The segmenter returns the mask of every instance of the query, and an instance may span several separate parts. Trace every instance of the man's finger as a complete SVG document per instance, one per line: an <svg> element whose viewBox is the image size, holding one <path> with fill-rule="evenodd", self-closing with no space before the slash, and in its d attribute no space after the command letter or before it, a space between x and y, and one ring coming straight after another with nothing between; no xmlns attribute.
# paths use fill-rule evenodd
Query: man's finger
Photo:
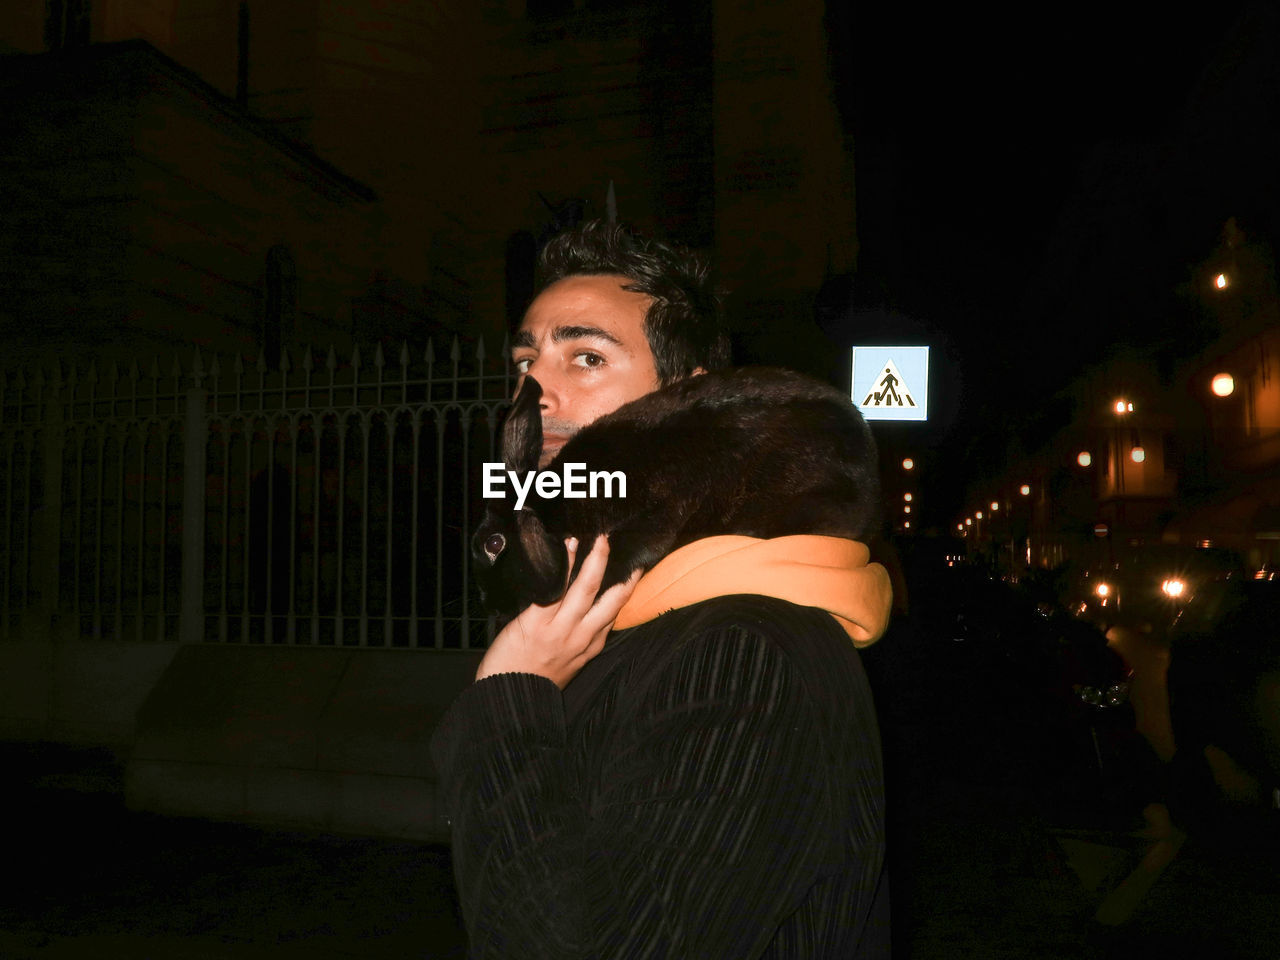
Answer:
<svg viewBox="0 0 1280 960"><path fill-rule="evenodd" d="M637 568L627 580L614 585L604 592L582 619L584 627L595 630L606 629L610 627L627 601L631 596L643 572Z"/></svg>
<svg viewBox="0 0 1280 960"><path fill-rule="evenodd" d="M578 549L579 543L578 538L572 536L565 539L565 544L568 562L566 568L565 586L566 592L570 584Z"/></svg>
<svg viewBox="0 0 1280 960"><path fill-rule="evenodd" d="M584 559L577 575L570 585L560 604L560 610L575 619L580 619L591 606L602 582L609 554L609 543L606 535L602 534L596 538L589 552Z"/></svg>

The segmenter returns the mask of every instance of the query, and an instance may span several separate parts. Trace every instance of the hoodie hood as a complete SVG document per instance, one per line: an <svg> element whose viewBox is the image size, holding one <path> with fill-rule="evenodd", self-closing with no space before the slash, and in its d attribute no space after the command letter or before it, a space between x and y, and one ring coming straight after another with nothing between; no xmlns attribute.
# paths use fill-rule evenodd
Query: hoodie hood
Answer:
<svg viewBox="0 0 1280 960"><path fill-rule="evenodd" d="M725 534L696 541L673 551L644 575L615 621L613 629L624 629L652 620L665 612L719 596L757 594L821 609L831 614L859 648L868 646L880 637L887 627L892 598L889 575L882 565L870 562L867 545L854 540L820 535L797 535L766 539Z"/></svg>

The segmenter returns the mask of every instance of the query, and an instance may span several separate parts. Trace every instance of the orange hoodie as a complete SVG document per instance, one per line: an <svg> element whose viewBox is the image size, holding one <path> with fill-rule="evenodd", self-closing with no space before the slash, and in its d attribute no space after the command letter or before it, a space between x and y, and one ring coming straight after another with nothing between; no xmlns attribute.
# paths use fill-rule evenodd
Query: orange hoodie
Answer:
<svg viewBox="0 0 1280 960"><path fill-rule="evenodd" d="M770 539L727 535L704 538L673 551L643 576L614 623L615 630L635 626L668 611L714 597L738 594L759 594L822 609L831 614L859 648L868 646L882 635L887 626L892 597L889 575L882 565L869 562L869 549L859 541L819 535L796 535Z"/></svg>

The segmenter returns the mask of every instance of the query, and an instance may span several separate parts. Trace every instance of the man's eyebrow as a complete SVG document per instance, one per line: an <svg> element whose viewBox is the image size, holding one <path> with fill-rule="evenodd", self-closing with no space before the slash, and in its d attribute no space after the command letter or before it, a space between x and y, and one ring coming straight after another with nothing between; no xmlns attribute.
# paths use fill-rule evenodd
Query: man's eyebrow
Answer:
<svg viewBox="0 0 1280 960"><path fill-rule="evenodd" d="M600 327L584 325L567 325L554 328L551 337L552 342L557 343L581 339L601 340L617 346L622 346L622 342L611 332ZM510 343L511 349L536 347L533 335L527 330L522 329L516 332Z"/></svg>
<svg viewBox="0 0 1280 960"><path fill-rule="evenodd" d="M556 343L580 339L593 339L602 340L617 346L622 346L621 342L612 332L596 326L574 325L555 327L552 333L552 341Z"/></svg>

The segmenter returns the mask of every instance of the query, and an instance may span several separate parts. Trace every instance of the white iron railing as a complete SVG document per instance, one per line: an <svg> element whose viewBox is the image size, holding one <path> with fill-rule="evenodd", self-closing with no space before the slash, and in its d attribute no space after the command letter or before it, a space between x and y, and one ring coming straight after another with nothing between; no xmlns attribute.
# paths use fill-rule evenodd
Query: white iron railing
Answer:
<svg viewBox="0 0 1280 960"><path fill-rule="evenodd" d="M479 464L496 458L496 423L510 396L511 376L505 346L498 357L487 358L482 340L465 360L456 338L447 360L438 362L431 344L416 359L405 345L390 363L379 345L367 362L358 349L341 365L332 349L319 360L306 349L269 371L261 358L252 371L238 358L229 367L215 358L206 366L197 351L185 370L176 360L169 372L109 369L0 376L0 599L0 639L56 633L120 640L464 648L483 645L493 626L478 608L469 575L469 533L479 519Z"/></svg>

